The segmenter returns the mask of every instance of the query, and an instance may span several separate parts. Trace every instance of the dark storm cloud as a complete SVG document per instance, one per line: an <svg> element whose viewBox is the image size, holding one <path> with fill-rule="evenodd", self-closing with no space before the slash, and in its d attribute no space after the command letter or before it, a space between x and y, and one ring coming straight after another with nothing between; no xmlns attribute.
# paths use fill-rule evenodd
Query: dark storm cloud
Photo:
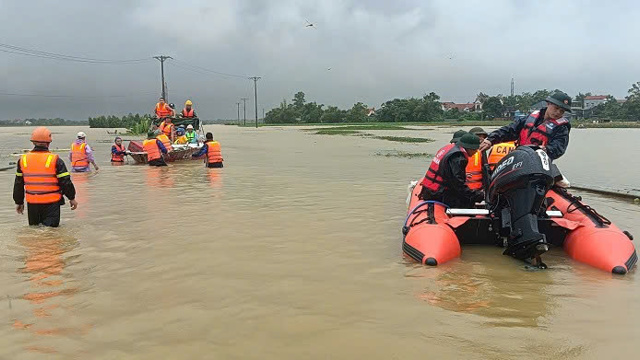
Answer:
<svg viewBox="0 0 640 360"><path fill-rule="evenodd" d="M187 63L233 75L263 76L259 83L260 108L270 108L299 90L305 91L309 100L346 107L358 100L374 106L393 97L418 96L430 91L438 92L444 100L470 101L480 91L496 94L509 92L510 77L515 77L517 91L530 91L540 88L560 88L572 93L587 91L623 96L631 83L638 80L637 50L630 44L639 27L636 20L640 6L631 1L610 3L591 1L451 1L385 0L353 1L307 1L291 0L269 1L196 0L186 1L143 0L137 1L4 1L0 3L2 43L52 52L102 59L137 59L165 53ZM149 112L159 94L159 64L154 60L134 65L95 65L34 58L0 52L0 93L56 95L73 96L62 98L26 97L0 95L0 118L49 117L58 116L76 119L107 113ZM195 101L200 114L210 118L235 118L238 98L252 96L252 84L245 78L218 75L188 68L184 63L167 61L166 69L171 101L181 104L187 97ZM306 19L315 24L316 28L306 28ZM247 113L253 113L252 103Z"/></svg>

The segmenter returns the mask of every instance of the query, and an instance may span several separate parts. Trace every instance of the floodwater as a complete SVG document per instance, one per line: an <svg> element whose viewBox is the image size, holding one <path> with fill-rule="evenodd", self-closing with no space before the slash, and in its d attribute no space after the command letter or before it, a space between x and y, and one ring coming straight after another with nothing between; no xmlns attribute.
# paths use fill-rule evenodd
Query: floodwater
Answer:
<svg viewBox="0 0 640 360"><path fill-rule="evenodd" d="M225 163L224 169L205 169L199 161L180 163L161 169L135 165L113 166L108 162L111 136L102 129L55 127L53 147L67 148L78 130L86 131L101 167L98 173L72 176L78 191L79 208L73 213L66 204L60 229L28 228L26 216L17 215L10 195L14 176L12 171L0 172L4 193L0 206L0 359L523 359L570 359L627 358L638 351L640 287L637 270L621 278L569 260L557 249L545 257L550 270L530 272L495 248L464 248L462 258L437 268L427 268L405 260L401 253L401 226L406 214L406 184L423 175L429 160L376 156L379 151L433 152L451 137L452 129L384 133L399 135L431 137L439 141L428 144L405 144L353 136L322 136L291 128L244 129L230 126L208 126L221 142ZM622 188L639 185L638 130L587 130L573 130L569 154L558 164L572 182ZM627 200L577 192L590 204L622 228L640 236L640 207ZM12 158L6 154L28 146L29 128L1 128L0 139L3 165Z"/></svg>

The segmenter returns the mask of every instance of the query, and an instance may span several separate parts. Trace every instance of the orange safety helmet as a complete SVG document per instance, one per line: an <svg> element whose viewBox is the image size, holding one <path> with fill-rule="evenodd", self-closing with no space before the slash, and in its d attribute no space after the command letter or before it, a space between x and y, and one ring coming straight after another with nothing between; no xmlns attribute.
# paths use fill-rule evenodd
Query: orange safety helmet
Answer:
<svg viewBox="0 0 640 360"><path fill-rule="evenodd" d="M45 127L37 127L32 133L30 141L35 142L51 143L52 142L52 138L50 130Z"/></svg>

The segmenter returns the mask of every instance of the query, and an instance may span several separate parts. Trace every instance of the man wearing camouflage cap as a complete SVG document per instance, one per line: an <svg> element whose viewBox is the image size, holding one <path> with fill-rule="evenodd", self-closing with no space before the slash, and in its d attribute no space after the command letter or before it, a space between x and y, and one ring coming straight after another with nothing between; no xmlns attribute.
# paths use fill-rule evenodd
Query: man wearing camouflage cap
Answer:
<svg viewBox="0 0 640 360"><path fill-rule="evenodd" d="M482 142L479 150L484 151L488 149L494 144L511 141L517 141L519 145L538 145L547 153L550 158L554 160L560 157L565 153L569 140L569 134L571 127L569 120L563 117L565 111L571 112L571 99L566 93L560 92L556 92L545 99L547 103L547 107L532 113L526 118L521 120L517 120L512 123L494 131Z"/></svg>

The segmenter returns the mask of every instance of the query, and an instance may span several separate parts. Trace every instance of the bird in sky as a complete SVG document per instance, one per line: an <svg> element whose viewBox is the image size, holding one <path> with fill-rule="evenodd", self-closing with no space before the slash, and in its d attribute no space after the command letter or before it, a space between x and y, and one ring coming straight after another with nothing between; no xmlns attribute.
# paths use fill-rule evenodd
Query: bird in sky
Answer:
<svg viewBox="0 0 640 360"><path fill-rule="evenodd" d="M315 29L316 29L315 24L311 23L309 20L305 19L306 23L306 26L304 27L309 27Z"/></svg>

